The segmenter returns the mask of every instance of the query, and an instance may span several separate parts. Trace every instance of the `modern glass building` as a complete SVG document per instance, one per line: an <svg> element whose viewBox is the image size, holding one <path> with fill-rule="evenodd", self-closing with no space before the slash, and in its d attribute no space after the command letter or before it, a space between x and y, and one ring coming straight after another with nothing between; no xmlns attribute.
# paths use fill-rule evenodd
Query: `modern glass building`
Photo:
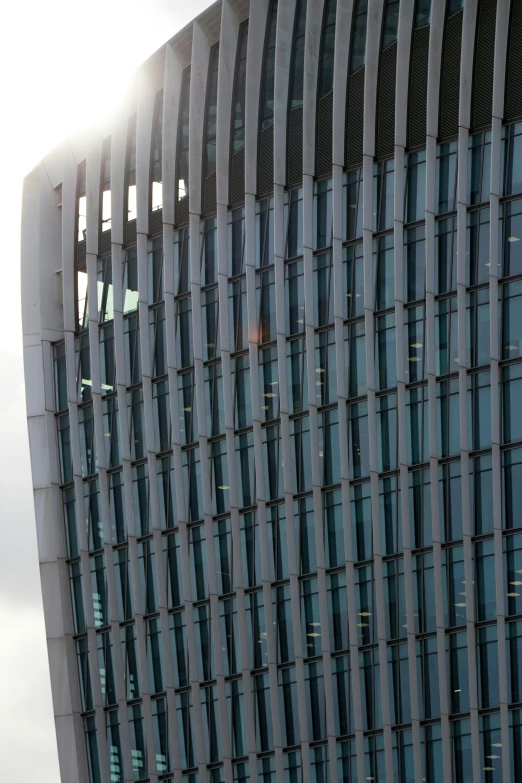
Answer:
<svg viewBox="0 0 522 783"><path fill-rule="evenodd" d="M66 783L362 783L522 783L522 1L505 0L219 0L143 64L114 119L52 151L25 180L22 235L22 294L28 417L42 586L62 780Z"/></svg>

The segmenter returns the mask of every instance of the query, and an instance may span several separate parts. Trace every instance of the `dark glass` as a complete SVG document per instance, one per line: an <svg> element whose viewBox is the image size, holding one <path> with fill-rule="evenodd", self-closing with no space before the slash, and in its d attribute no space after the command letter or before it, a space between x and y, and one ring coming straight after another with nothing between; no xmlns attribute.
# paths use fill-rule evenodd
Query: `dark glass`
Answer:
<svg viewBox="0 0 522 783"><path fill-rule="evenodd" d="M248 19L240 25L239 31L234 88L232 126L232 152L236 152L244 146L245 140L245 120L246 74L247 46L248 38Z"/></svg>
<svg viewBox="0 0 522 783"><path fill-rule="evenodd" d="M263 69L261 87L260 118L260 126L261 130L268 126L273 121L274 113L274 88L275 66L276 33L278 0L271 0L268 10L265 37L265 48L263 62Z"/></svg>
<svg viewBox="0 0 522 783"><path fill-rule="evenodd" d="M320 99L330 92L333 88L334 55L335 49L335 32L336 18L337 0L326 0L323 13L323 23L319 69L318 86L318 97Z"/></svg>
<svg viewBox="0 0 522 783"><path fill-rule="evenodd" d="M431 0L417 0L415 12L415 28L421 27L430 23L431 7Z"/></svg>
<svg viewBox="0 0 522 783"><path fill-rule="evenodd" d="M219 60L219 42L211 47L210 52L207 81L206 114L204 129L205 136L204 159L204 176L207 177L215 171L216 167L216 145L217 121L218 68Z"/></svg>
<svg viewBox="0 0 522 783"><path fill-rule="evenodd" d="M302 106L303 102L304 67L307 0L297 0L295 14L293 48L291 62L289 108L291 109Z"/></svg>
<svg viewBox="0 0 522 783"><path fill-rule="evenodd" d="M456 289L456 279L457 265L456 261L457 247L456 218L451 217L443 220L436 221L435 226L435 262L436 266L435 277L435 294L441 294L446 293ZM468 217L470 220L473 213L469 213Z"/></svg>
<svg viewBox="0 0 522 783"><path fill-rule="evenodd" d="M387 0L384 17L382 40L382 48L384 49L396 40L397 36L399 13L400 0Z"/></svg>
<svg viewBox="0 0 522 783"><path fill-rule="evenodd" d="M349 74L352 74L365 64L366 43L367 16L368 4L368 0L357 0L354 4L354 14L352 20L352 33L351 50L349 68Z"/></svg>

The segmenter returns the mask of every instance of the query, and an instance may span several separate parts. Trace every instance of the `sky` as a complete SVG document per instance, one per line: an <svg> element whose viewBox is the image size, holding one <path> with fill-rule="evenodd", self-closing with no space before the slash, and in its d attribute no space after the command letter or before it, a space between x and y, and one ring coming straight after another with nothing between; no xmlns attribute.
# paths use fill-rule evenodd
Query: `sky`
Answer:
<svg viewBox="0 0 522 783"><path fill-rule="evenodd" d="M39 575L25 411L20 303L20 211L23 178L53 146L71 133L110 113L111 96L125 89L126 82L138 65L212 2L208 0L98 0L19 0L7 4L2 12L2 30L0 36L0 93L2 104L0 127L0 236L2 240L0 334L0 610L0 779L12 783L26 783L28 775L40 783L60 783L52 708Z"/></svg>

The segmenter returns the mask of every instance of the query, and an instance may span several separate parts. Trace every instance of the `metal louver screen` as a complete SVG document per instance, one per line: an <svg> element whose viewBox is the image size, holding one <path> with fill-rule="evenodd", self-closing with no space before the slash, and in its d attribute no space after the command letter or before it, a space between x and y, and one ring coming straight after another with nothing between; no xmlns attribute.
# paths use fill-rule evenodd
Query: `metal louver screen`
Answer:
<svg viewBox="0 0 522 783"><path fill-rule="evenodd" d="M364 92L365 70L363 67L349 78L347 109L346 132L346 164L348 168L362 164L363 154L364 107Z"/></svg>
<svg viewBox="0 0 522 783"><path fill-rule="evenodd" d="M522 67L522 3L514 0L511 4L511 19L508 43L506 75L505 112L505 119L510 120L522 116L522 87L521 83Z"/></svg>
<svg viewBox="0 0 522 783"><path fill-rule="evenodd" d="M230 179L230 201L231 205L236 205L244 203L245 176L244 171L244 146L231 156Z"/></svg>
<svg viewBox="0 0 522 783"><path fill-rule="evenodd" d="M380 62L377 114L377 142L376 147L377 157L393 154L394 150L396 72L397 44L396 40L382 52Z"/></svg>
<svg viewBox="0 0 522 783"><path fill-rule="evenodd" d="M440 93L439 137L443 139L458 134L461 55L461 45L463 12L462 10L447 19L443 46Z"/></svg>
<svg viewBox="0 0 522 783"><path fill-rule="evenodd" d="M258 195L270 194L273 190L273 122L260 132L259 141L258 178Z"/></svg>
<svg viewBox="0 0 522 783"><path fill-rule="evenodd" d="M288 116L287 166L287 181L288 185L295 185L302 182L303 172L303 108L301 106L290 110Z"/></svg>
<svg viewBox="0 0 522 783"><path fill-rule="evenodd" d="M111 229L103 231L100 236L100 246L99 251L100 255L108 254L111 250Z"/></svg>
<svg viewBox="0 0 522 783"><path fill-rule="evenodd" d="M203 214L206 216L213 215L216 211L216 171L214 171L204 180L203 191Z"/></svg>
<svg viewBox="0 0 522 783"><path fill-rule="evenodd" d="M127 222L126 231L126 245L131 245L135 243L137 238L137 234L136 219Z"/></svg>
<svg viewBox="0 0 522 783"><path fill-rule="evenodd" d="M76 246L76 265L77 269L81 270L86 268L86 240L81 240L83 241L78 242Z"/></svg>
<svg viewBox="0 0 522 783"><path fill-rule="evenodd" d="M189 220L189 199L188 195L182 198L177 204L176 217L176 226L182 226L188 224Z"/></svg>
<svg viewBox="0 0 522 783"><path fill-rule="evenodd" d="M426 143L427 82L428 74L428 59L430 27L426 26L415 30L413 34L408 108L408 137L407 141L409 148Z"/></svg>
<svg viewBox="0 0 522 783"><path fill-rule="evenodd" d="M473 76L471 123L472 129L491 125L492 107L493 83L494 54L496 15L496 0L480 0L478 9Z"/></svg>
<svg viewBox="0 0 522 783"><path fill-rule="evenodd" d="M150 234L153 236L162 233L163 229L163 220L162 209L158 209L151 212L150 217Z"/></svg>
<svg viewBox="0 0 522 783"><path fill-rule="evenodd" d="M317 116L316 141L316 172L317 176L323 176L331 173L332 169L332 139L333 127L332 123L333 119L333 90L318 101Z"/></svg>

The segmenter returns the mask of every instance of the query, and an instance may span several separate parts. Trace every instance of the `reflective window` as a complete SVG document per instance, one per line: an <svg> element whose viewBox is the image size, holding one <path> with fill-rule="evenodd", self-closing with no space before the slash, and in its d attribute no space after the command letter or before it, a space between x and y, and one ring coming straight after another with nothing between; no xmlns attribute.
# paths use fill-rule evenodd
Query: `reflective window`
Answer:
<svg viewBox="0 0 522 783"><path fill-rule="evenodd" d="M520 588L522 585L522 534L509 535L503 539L505 578L505 586L506 594L505 601L506 613L508 616L522 614L522 597Z"/></svg>
<svg viewBox="0 0 522 783"><path fill-rule="evenodd" d="M477 621L492 620L496 618L496 597L495 593L491 588L495 583L495 565L494 542L492 538L484 541L475 542L475 570L476 613Z"/></svg>
<svg viewBox="0 0 522 783"><path fill-rule="evenodd" d="M470 488L471 518L474 525L473 530L475 535L481 535L487 533L493 533L494 522L493 517L492 460L491 455L486 455L470 460Z"/></svg>
<svg viewBox="0 0 522 783"><path fill-rule="evenodd" d="M343 175L343 240L345 241L357 238L362 237L362 230L363 208L362 202L363 196L363 173L362 168L348 172Z"/></svg>
<svg viewBox="0 0 522 783"><path fill-rule="evenodd" d="M349 397L357 397L365 395L367 391L366 368L365 329L364 321L358 322L345 326L345 360L347 376L347 392Z"/></svg>
<svg viewBox="0 0 522 783"><path fill-rule="evenodd" d="M412 558L413 571L413 593L415 628L415 633L425 633L434 632L436 628L435 593L433 553L426 553L417 555Z"/></svg>
<svg viewBox="0 0 522 783"><path fill-rule="evenodd" d="M310 425L309 416L305 415L290 421L290 447L292 458L292 482L293 494L309 491L312 487L311 455L310 436Z"/></svg>
<svg viewBox="0 0 522 783"><path fill-rule="evenodd" d="M402 552L402 524L400 500L401 495L400 490L400 485L397 477L393 476L379 480L379 510L381 533L381 546L383 555L389 555Z"/></svg>
<svg viewBox="0 0 522 783"><path fill-rule="evenodd" d="M490 212L489 208L485 208L468 212L467 217L466 246L467 261L466 266L466 281L468 285L477 285L488 282L491 267L490 258Z"/></svg>
<svg viewBox="0 0 522 783"><path fill-rule="evenodd" d="M383 161L374 164L373 183L373 231L378 232L388 230L393 228L394 207L394 159Z"/></svg>
<svg viewBox="0 0 522 783"><path fill-rule="evenodd" d="M318 95L319 99L323 97L330 92L333 88L334 55L335 49L335 31L337 0L326 0L324 7L320 61L319 66L318 89Z"/></svg>
<svg viewBox="0 0 522 783"><path fill-rule="evenodd" d="M352 19L352 31L351 52L349 66L349 73L352 74L365 64L366 40L367 16L367 9L368 5L367 0L357 0L354 4L354 13Z"/></svg>
<svg viewBox="0 0 522 783"><path fill-rule="evenodd" d="M325 326L333 322L334 314L333 273L332 252L327 253L323 253L314 257L313 271L314 277L314 325L317 327Z"/></svg>
<svg viewBox="0 0 522 783"><path fill-rule="evenodd" d="M395 299L394 247L393 244L393 235L390 234L374 240L373 245L373 259L374 277L376 274L375 301L375 309L379 310L393 307Z"/></svg>
<svg viewBox="0 0 522 783"><path fill-rule="evenodd" d="M405 223L415 222L425 219L426 174L426 152L424 150L419 152L412 152L407 156L405 218Z"/></svg>
<svg viewBox="0 0 522 783"><path fill-rule="evenodd" d="M217 227L215 218L206 219L202 224L201 235L201 285L206 286L217 282L218 269L217 248Z"/></svg>
<svg viewBox="0 0 522 783"><path fill-rule="evenodd" d="M101 323L113 319L114 315L113 285L112 274L112 262L111 255L97 261L97 291L98 313L98 322Z"/></svg>
<svg viewBox="0 0 522 783"><path fill-rule="evenodd" d="M300 735L298 715L297 693L296 672L295 667L290 667L279 670L278 675L278 684L283 746L287 747L300 744Z"/></svg>
<svg viewBox="0 0 522 783"><path fill-rule="evenodd" d="M453 745L453 771L455 783L471 783L473 778L472 748L470 723L469 719L453 721L451 725Z"/></svg>
<svg viewBox="0 0 522 783"><path fill-rule="evenodd" d="M400 4L399 0L387 0L384 15L382 38L382 49L384 49L396 40L397 36L399 15L399 8Z"/></svg>
<svg viewBox="0 0 522 783"><path fill-rule="evenodd" d="M244 270L243 266L244 260L244 208L239 208L228 212L227 224L228 232L228 276L232 277L242 273Z"/></svg>
<svg viewBox="0 0 522 783"><path fill-rule="evenodd" d="M469 711L469 670L467 636L466 630L456 633L452 633L447 636L447 648L449 663L450 705L452 713L463 713Z"/></svg>
<svg viewBox="0 0 522 783"><path fill-rule="evenodd" d="M403 558L394 558L383 563L384 605L384 609L386 624L386 637L388 640L400 638L406 636L406 612L405 597L404 574L404 562ZM395 723L408 723L409 719L404 720L396 720ZM406 701L409 711L409 696ZM407 651L405 656L407 660Z"/></svg>
<svg viewBox="0 0 522 783"><path fill-rule="evenodd" d="M305 331L305 326L304 313L305 309L304 300L304 262L301 260L285 265L285 332L289 336ZM329 283L330 271L329 265L327 269ZM327 254L326 258L329 263L330 254ZM317 295L315 309L318 310ZM327 296L330 290L327 288Z"/></svg>
<svg viewBox="0 0 522 783"><path fill-rule="evenodd" d="M154 104L154 109L151 152L151 179L152 183L151 194L151 210L154 211L162 208L163 204L162 183L162 161L163 139L162 135L163 127L163 89L156 93Z"/></svg>
<svg viewBox="0 0 522 783"><path fill-rule="evenodd" d="M219 42L211 47L210 51L207 81L206 112L204 131L205 136L204 147L204 167L203 171L205 178L216 170L216 144L217 110L218 75L219 53Z"/></svg>
<svg viewBox="0 0 522 783"><path fill-rule="evenodd" d="M425 236L425 230L424 226L419 226L411 229L407 229L404 233L404 257L405 285L404 296L406 302L419 300L425 298L426 261Z"/></svg>
<svg viewBox="0 0 522 783"><path fill-rule="evenodd" d="M468 376L468 447L473 450L490 447L492 438L491 431L491 387L490 372L486 371Z"/></svg>
<svg viewBox="0 0 522 783"><path fill-rule="evenodd" d="M139 536L143 536L149 534L149 488L148 465L144 464L132 467L132 484L133 494L134 516L137 531Z"/></svg>
<svg viewBox="0 0 522 783"><path fill-rule="evenodd" d="M141 369L140 327L139 323L138 314L124 319L123 325L124 333L124 349L125 371L125 385L129 387L141 382L142 378Z"/></svg>
<svg viewBox="0 0 522 783"><path fill-rule="evenodd" d="M265 48L263 60L263 69L261 85L260 118L260 126L261 130L273 122L274 112L274 88L275 66L276 33L278 0L271 0L268 10L265 37Z"/></svg>
<svg viewBox="0 0 522 783"><path fill-rule="evenodd" d="M430 24L431 6L431 0L417 0L416 4L414 25L416 29L417 28L426 25Z"/></svg>
<svg viewBox="0 0 522 783"><path fill-rule="evenodd" d="M203 514L202 499L201 476L200 454L199 447L195 447L182 452L182 466L183 472L184 494L186 505L186 517L187 521L196 521L202 518Z"/></svg>
<svg viewBox="0 0 522 783"><path fill-rule="evenodd" d="M522 440L522 422L519 412L519 405L522 398L522 364L516 364L505 367L502 372L502 407L503 429L503 443L511 443Z"/></svg>
<svg viewBox="0 0 522 783"><path fill-rule="evenodd" d="M507 668L507 673L508 703L517 703L522 701L522 621L508 623L506 626Z"/></svg>
<svg viewBox="0 0 522 783"><path fill-rule="evenodd" d="M496 625L477 628L478 689L479 695L479 709L484 709L499 706L499 680L498 655L497 628Z"/></svg>
<svg viewBox="0 0 522 783"><path fill-rule="evenodd" d="M283 458L279 424L262 428L262 440L265 487L265 500L274 500L282 496L284 492L282 470L283 466L282 461ZM303 444L299 432L298 436L292 445L298 447ZM297 480L297 470L294 466L293 480ZM299 467L303 468L303 462L301 462ZM297 424L295 429L300 430ZM307 434L309 444L309 431Z"/></svg>
<svg viewBox="0 0 522 783"><path fill-rule="evenodd" d="M261 584L261 575L260 544L257 511L251 511L240 515L240 527L241 547L244 585L247 587L253 587Z"/></svg>
<svg viewBox="0 0 522 783"><path fill-rule="evenodd" d="M256 202L256 267L263 267L272 265L274 262L274 240L273 236L274 228L274 202L273 198L269 198Z"/></svg>
<svg viewBox="0 0 522 783"><path fill-rule="evenodd" d="M423 470L417 470L409 473L409 486L408 490L409 514L410 525L412 530L412 537L411 541L414 548L418 548L431 545L432 541L431 506L431 494L430 473L428 469Z"/></svg>
<svg viewBox="0 0 522 783"><path fill-rule="evenodd" d="M370 483L363 483L355 485L350 488L350 515L351 517L353 558L355 562L368 560L372 558L373 554L373 537L371 511Z"/></svg>
<svg viewBox="0 0 522 783"><path fill-rule="evenodd" d="M375 359L376 381L376 390L382 390L397 386L396 336L395 338L395 316L392 312L391 314L376 317L375 322Z"/></svg>
<svg viewBox="0 0 522 783"><path fill-rule="evenodd" d="M314 183L313 208L313 250L320 250L332 245L333 216L332 205L332 179L327 179Z"/></svg>
<svg viewBox="0 0 522 783"><path fill-rule="evenodd" d="M289 406L289 413L293 414L301 412L308 408L308 388L307 369L306 344L304 338L297 339L287 342L287 374Z"/></svg>
<svg viewBox="0 0 522 783"><path fill-rule="evenodd" d="M522 239L522 199L517 199L500 205L500 216L501 222L500 229L501 251L503 273L506 277L522 273L522 247L519 243Z"/></svg>
<svg viewBox="0 0 522 783"><path fill-rule="evenodd" d="M442 214L454 211L456 207L457 165L457 141L440 144L437 149L436 188L436 214Z"/></svg>
<svg viewBox="0 0 522 783"><path fill-rule="evenodd" d="M467 358L468 366L473 367L490 364L490 322L489 289L482 289L467 294ZM521 320L521 342L522 340L522 318Z"/></svg>
<svg viewBox="0 0 522 783"><path fill-rule="evenodd" d="M425 309L423 304L419 306L406 308L404 312L404 332L405 350L404 354L406 363L405 370L405 379L406 383L412 383L423 380L426 376L425 324Z"/></svg>
<svg viewBox="0 0 522 783"><path fill-rule="evenodd" d="M502 293L502 359L514 359L519 358L522 354L522 281L517 281L512 283L504 284L501 289Z"/></svg>
<svg viewBox="0 0 522 783"><path fill-rule="evenodd" d="M359 653L359 673L361 684L362 707L363 717L363 726L364 730L369 730L382 728L381 687L379 652L377 649ZM380 737L371 739L381 740L381 751L383 751L382 740L382 734ZM382 780L387 780L384 772L384 768L380 767L383 774ZM368 773L367 777L374 777L368 768ZM382 752L382 763L384 760L384 753ZM375 771L372 767L371 772Z"/></svg>
<svg viewBox="0 0 522 783"><path fill-rule="evenodd" d="M388 394L377 398L377 437L378 469L380 473L387 472L397 469L398 459L397 418L397 394Z"/></svg>
<svg viewBox="0 0 522 783"><path fill-rule="evenodd" d="M435 301L435 356L436 376L445 375L457 371L458 359L458 336L457 313L457 297L453 296L448 298Z"/></svg>
<svg viewBox="0 0 522 783"><path fill-rule="evenodd" d="M303 249L302 245L303 239L303 193L302 188L297 188L290 191L286 191L284 195L284 216L286 235L285 258L291 258L302 255Z"/></svg>
<svg viewBox="0 0 522 783"><path fill-rule="evenodd" d="M186 196L188 196L189 172L189 112L191 69L190 66L183 70L180 101L178 128L177 172L176 175L177 180L176 199L178 202Z"/></svg>
<svg viewBox="0 0 522 783"><path fill-rule="evenodd" d="M460 449L460 429L459 406L459 396L458 379L453 379L449 381L443 381L436 384L437 394L437 422L438 444L438 454L439 458L447 457L457 455Z"/></svg>
<svg viewBox="0 0 522 783"><path fill-rule="evenodd" d="M313 505L313 498L311 496L294 501L294 515L295 531L299 569L300 574L316 573L317 569L315 538L315 529Z"/></svg>
<svg viewBox="0 0 522 783"><path fill-rule="evenodd" d="M446 219L435 221L435 294L447 293L456 289L457 261L457 225L455 216ZM471 221L471 215L475 213L470 213L467 218ZM471 238L471 232L467 236Z"/></svg>
<svg viewBox="0 0 522 783"><path fill-rule="evenodd" d="M331 404L337 401L337 379L335 350L336 352L335 333L334 328L315 334L315 355L316 375L317 405L320 406Z"/></svg>
<svg viewBox="0 0 522 783"><path fill-rule="evenodd" d="M363 315L364 311L364 280L363 247L361 242L356 244L343 248L343 291L346 295L346 299L343 302L343 318L348 319Z"/></svg>
<svg viewBox="0 0 522 783"><path fill-rule="evenodd" d="M438 660L437 637L430 637L417 643L417 672L420 683L419 691L421 710L421 716L425 719L431 719L440 717L439 671L438 666Z"/></svg>
<svg viewBox="0 0 522 783"><path fill-rule="evenodd" d="M187 227L174 232L174 292L179 295L190 292L190 260L189 256L190 244L189 231Z"/></svg>
<svg viewBox="0 0 522 783"><path fill-rule="evenodd" d="M369 445L368 422L368 402L360 402L349 405L348 409L349 415L349 452L350 478L355 479L364 477L369 475Z"/></svg>
<svg viewBox="0 0 522 783"><path fill-rule="evenodd" d="M522 123L518 122L503 127L502 134L503 183L503 195L507 196L517 194L522 192Z"/></svg>
<svg viewBox="0 0 522 783"><path fill-rule="evenodd" d="M491 131L487 131L470 135L468 143L468 172L467 195L468 204L471 206L489 201L490 192L491 148Z"/></svg>
<svg viewBox="0 0 522 783"><path fill-rule="evenodd" d="M522 449L513 449L502 452L502 507L503 525L504 529L509 529L519 527L520 523L519 510L522 506Z"/></svg>
<svg viewBox="0 0 522 783"><path fill-rule="evenodd" d="M298 0L295 11L294 28L293 47L291 61L290 88L289 93L289 108L291 109L302 106L303 102L303 93L304 71L306 15L307 0Z"/></svg>
<svg viewBox="0 0 522 783"><path fill-rule="evenodd" d="M246 68L247 52L248 30L248 19L240 25L237 52L234 89L233 108L232 141L232 152L235 152L243 147L245 142L245 108L246 86Z"/></svg>

